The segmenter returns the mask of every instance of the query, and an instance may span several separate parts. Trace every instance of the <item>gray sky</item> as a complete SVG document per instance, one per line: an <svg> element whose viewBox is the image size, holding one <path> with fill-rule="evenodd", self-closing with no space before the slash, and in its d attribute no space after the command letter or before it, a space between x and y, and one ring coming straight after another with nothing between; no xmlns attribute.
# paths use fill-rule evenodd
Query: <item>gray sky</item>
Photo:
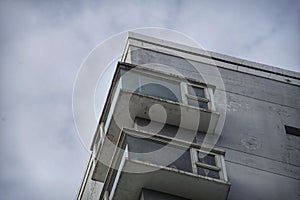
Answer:
<svg viewBox="0 0 300 200"><path fill-rule="evenodd" d="M0 125L1 134L0 157L0 199L74 199L86 166L89 155L82 146L76 132L72 114L72 96L73 84L80 65L91 50L98 44L112 35L129 29L152 26L174 29L183 33L199 42L205 49L271 65L293 70L300 71L300 61L299 57L300 47L300 1L225 1L168 1L101 1L97 3L93 1L9 1L1 0L0 5L0 39L1 43L0 74L1 78Z"/></svg>

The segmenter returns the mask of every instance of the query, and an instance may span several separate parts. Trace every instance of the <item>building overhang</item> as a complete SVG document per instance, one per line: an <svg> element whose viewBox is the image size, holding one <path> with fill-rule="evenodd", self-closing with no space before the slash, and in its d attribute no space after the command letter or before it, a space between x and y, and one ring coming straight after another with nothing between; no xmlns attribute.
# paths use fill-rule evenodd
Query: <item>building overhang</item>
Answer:
<svg viewBox="0 0 300 200"><path fill-rule="evenodd" d="M139 117L149 119L149 105L153 105L158 104L164 108L168 116L167 119L161 117L160 110L154 110L156 109L160 109L160 107L154 107L153 110L152 119L160 123L174 125L178 125L178 119L182 118L181 128L195 131L208 132L209 128L211 132L206 134L212 134L217 124L219 116L218 112L213 112L203 109L187 105L180 103L158 98L142 94L120 89L117 98L115 107L110 116L110 120L105 138L102 145L98 150L95 165L95 167L92 178L98 181L104 182L109 169L109 165L113 157L115 150L115 145L119 139L122 127L134 127L134 118ZM130 114L129 116L128 110L130 110Z"/></svg>
<svg viewBox="0 0 300 200"><path fill-rule="evenodd" d="M124 163L124 164L120 170L120 172L113 195L113 200L122 200L126 199L130 200L134 199L138 199L139 195L143 188L145 188L157 191L168 193L179 196L189 199L201 199L220 200L227 199L228 194L230 187L230 183L205 177L187 172L181 171L176 169L170 168L135 160L132 160L127 158ZM128 173L125 171L151 171L146 173Z"/></svg>
<svg viewBox="0 0 300 200"><path fill-rule="evenodd" d="M190 130L196 130L201 132L213 134L219 118L219 113L181 103L159 98L143 94L121 89L117 98L116 104L112 115L114 120L117 121L119 126L126 125L133 123L133 120L137 117L149 119L149 105L161 105L158 107L155 106L151 108L152 119L150 119L160 123L173 125ZM161 108L164 108L168 116L166 119L161 116ZM181 119L180 124L178 124L178 119ZM107 131L109 135L112 132ZM114 125L111 122L110 126Z"/></svg>

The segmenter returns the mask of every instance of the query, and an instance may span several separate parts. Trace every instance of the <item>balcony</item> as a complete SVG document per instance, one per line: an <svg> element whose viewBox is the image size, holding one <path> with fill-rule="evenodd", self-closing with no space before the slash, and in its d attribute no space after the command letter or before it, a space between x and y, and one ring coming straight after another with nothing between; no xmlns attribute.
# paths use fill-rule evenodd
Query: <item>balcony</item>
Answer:
<svg viewBox="0 0 300 200"><path fill-rule="evenodd" d="M203 132L209 134L213 134L219 118L219 113L215 111L213 95L213 87L199 83L193 82L193 84L183 82L182 78L156 71L149 71L149 69L144 69L124 63L119 63L114 77L113 82L106 105L93 141L92 148L95 158L93 179L102 182L106 179L109 165L114 154L114 145L118 140L120 132L123 127L131 128L135 126L135 119L139 118L153 120L159 123L172 125L189 130ZM164 118L161 114L162 108L168 117ZM193 104L189 105L190 100L193 100ZM129 74L127 69L131 69ZM150 107L151 109L151 119L150 116Z"/></svg>
<svg viewBox="0 0 300 200"><path fill-rule="evenodd" d="M200 146L195 145L189 146L183 141L176 140L164 136L152 135L149 133L137 131L133 129L123 129L118 146L123 147L124 151L119 151L114 158L112 167L119 170L109 170L108 177L103 187L102 195L107 194L110 199L119 200L129 199L131 200L138 199L142 188L158 191L190 199L226 199L229 191L230 185L227 178L223 152L218 150L214 150L207 152L200 150Z"/></svg>

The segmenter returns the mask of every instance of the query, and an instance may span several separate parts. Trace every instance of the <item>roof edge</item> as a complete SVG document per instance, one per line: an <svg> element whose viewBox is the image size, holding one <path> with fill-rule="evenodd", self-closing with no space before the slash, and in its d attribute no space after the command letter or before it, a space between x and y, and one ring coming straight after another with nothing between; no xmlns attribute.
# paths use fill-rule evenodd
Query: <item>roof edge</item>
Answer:
<svg viewBox="0 0 300 200"><path fill-rule="evenodd" d="M134 32L128 32L127 44L129 40L129 39L133 39L167 48L171 48L175 50L181 51L192 54L196 54L200 56L209 57L215 60L232 64L245 67L251 69L258 70L264 72L271 73L277 75L295 79L300 80L300 73L295 71L285 69L269 65L243 59L219 53L198 48L170 41L165 40L142 34Z"/></svg>

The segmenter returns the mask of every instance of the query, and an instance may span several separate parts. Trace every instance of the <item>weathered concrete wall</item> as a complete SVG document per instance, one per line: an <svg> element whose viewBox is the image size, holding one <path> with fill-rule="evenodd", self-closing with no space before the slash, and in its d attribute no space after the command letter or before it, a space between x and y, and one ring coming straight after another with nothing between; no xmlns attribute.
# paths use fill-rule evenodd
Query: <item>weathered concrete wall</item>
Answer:
<svg viewBox="0 0 300 200"><path fill-rule="evenodd" d="M225 150L226 154L225 158L227 167L229 180L232 184L228 199L300 199L300 137L285 134L284 125L300 128L300 87L293 85L257 76L226 69L219 67L219 71L225 86L227 99L227 111L225 124L221 136L218 141L217 146ZM199 67L202 72L214 79L214 74L210 74L211 65L190 61L188 62L181 58L147 50L136 50L131 52L131 63L138 64L158 63L171 66L182 74L189 78L203 80L193 66Z"/></svg>

